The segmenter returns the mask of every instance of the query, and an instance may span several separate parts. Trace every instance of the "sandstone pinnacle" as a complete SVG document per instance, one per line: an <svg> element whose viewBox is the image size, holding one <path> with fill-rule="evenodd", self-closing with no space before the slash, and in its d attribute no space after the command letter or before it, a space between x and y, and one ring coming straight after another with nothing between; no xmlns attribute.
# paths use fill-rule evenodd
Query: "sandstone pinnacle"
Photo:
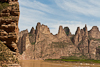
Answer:
<svg viewBox="0 0 100 67"><path fill-rule="evenodd" d="M35 34L35 30L34 27L32 27L30 32L31 34Z"/></svg>
<svg viewBox="0 0 100 67"><path fill-rule="evenodd" d="M77 31L76 31L75 35L80 34L80 27L77 27Z"/></svg>
<svg viewBox="0 0 100 67"><path fill-rule="evenodd" d="M85 33L85 34L83 35L88 36L87 24L86 26L85 24L85 27L83 29Z"/></svg>

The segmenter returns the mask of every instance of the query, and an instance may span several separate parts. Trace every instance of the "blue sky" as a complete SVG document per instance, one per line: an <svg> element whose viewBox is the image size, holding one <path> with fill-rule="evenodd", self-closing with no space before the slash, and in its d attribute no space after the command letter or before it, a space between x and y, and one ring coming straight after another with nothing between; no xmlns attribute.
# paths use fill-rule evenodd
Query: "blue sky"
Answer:
<svg viewBox="0 0 100 67"><path fill-rule="evenodd" d="M20 12L19 27L20 31L27 29L30 31L31 27L36 27L37 22L42 22L40 23L46 25L50 28L50 32L54 34L58 33L59 26L62 25L64 27L68 26L70 28L71 32L72 33L74 34L78 26L81 28L83 28L86 23L89 31L92 27L93 26L98 26L100 29L100 0L19 0L20 8Z"/></svg>

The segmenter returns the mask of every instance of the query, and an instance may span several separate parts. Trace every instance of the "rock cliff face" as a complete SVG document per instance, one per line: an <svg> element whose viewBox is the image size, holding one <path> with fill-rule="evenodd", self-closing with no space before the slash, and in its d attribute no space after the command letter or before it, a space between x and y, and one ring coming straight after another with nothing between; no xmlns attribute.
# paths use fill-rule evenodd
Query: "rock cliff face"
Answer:
<svg viewBox="0 0 100 67"><path fill-rule="evenodd" d="M95 26L89 31L87 31L87 27L86 24L84 28L80 30L80 28L78 27L75 35L73 39L73 42L77 47L81 53L83 55L89 58L90 59L97 59L98 57L96 56L100 56L99 55L98 51L99 53L98 49L99 51L98 47L100 46L99 41L100 43L99 36L100 36L98 28Z"/></svg>
<svg viewBox="0 0 100 67"><path fill-rule="evenodd" d="M0 7L0 40L6 45L13 51L18 52L17 44L18 40L18 31L19 33L18 27L19 13L20 13L19 9L19 5L18 0L0 0L1 4L0 5L1 9ZM6 3L3 3L4 2Z"/></svg>
<svg viewBox="0 0 100 67"><path fill-rule="evenodd" d="M29 36L28 34L26 39L24 35L23 38L19 41L20 45L24 45L20 43L22 43L23 42L25 47L29 42L31 44L25 49L21 51L23 51L22 55L19 56L20 59L36 59L34 60L39 59L51 59L49 58L53 59L57 59L61 57L62 56L75 56L79 57L80 56L84 56L88 58L89 59L100 59L99 57L100 55L100 39L97 38L97 34L99 37L99 31L97 27L93 27L90 31L87 30L87 26L85 25L86 26L82 29L79 28L81 27L78 27L76 32L75 35L71 35L70 29L67 27L65 27L64 30L62 26L59 26L58 34L54 35L51 33L50 32L49 28L47 26L40 23L37 23L36 30L32 27L31 32L30 30ZM23 49L23 46L20 46L18 47ZM29 39L26 41L22 41L24 38L24 40ZM66 34L67 32L67 36ZM26 42L28 43L25 43Z"/></svg>
<svg viewBox="0 0 100 67"><path fill-rule="evenodd" d="M13 64L16 64L16 67L20 67L20 65L18 64L18 58L17 58L14 56L14 52L13 52L5 45L0 41L0 67L2 66L2 67L9 67L9 65L12 65L12 67L15 67L15 66L13 66ZM8 65L8 64L10 64Z"/></svg>
<svg viewBox="0 0 100 67"><path fill-rule="evenodd" d="M23 52L24 51L25 51L30 44L28 31L27 29L25 30L20 32L19 34L19 38L18 45L19 53L22 54Z"/></svg>
<svg viewBox="0 0 100 67"><path fill-rule="evenodd" d="M60 58L62 56L70 56L75 54L73 53L79 53L78 48L77 50L76 46L74 46L72 42L68 36L66 34L62 26L59 26L58 34L54 35L51 33L50 32L49 28L45 25L42 24L42 25L39 23L37 23L36 30L35 32L34 28L32 28L30 34L29 32L29 37L31 44L32 45L27 48L29 49L26 49L24 53L20 56L18 57L21 59L39 59L54 58ZM34 40L32 42L32 38L36 40Z"/></svg>

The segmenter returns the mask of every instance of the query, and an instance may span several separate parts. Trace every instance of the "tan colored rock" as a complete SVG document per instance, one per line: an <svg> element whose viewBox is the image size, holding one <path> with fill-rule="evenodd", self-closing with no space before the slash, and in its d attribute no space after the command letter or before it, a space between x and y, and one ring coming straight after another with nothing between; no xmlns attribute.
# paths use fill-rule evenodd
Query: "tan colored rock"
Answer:
<svg viewBox="0 0 100 67"><path fill-rule="evenodd" d="M88 36L87 24L86 26L85 24L85 27L83 29L85 33L84 32L84 36Z"/></svg>
<svg viewBox="0 0 100 67"><path fill-rule="evenodd" d="M100 32L97 26L93 26L91 30L89 32L89 37L91 38L100 39Z"/></svg>
<svg viewBox="0 0 100 67"><path fill-rule="evenodd" d="M82 39L81 32L80 31L80 27L78 27L73 40L73 43L77 46Z"/></svg>
<svg viewBox="0 0 100 67"><path fill-rule="evenodd" d="M73 39L73 43L76 45L77 45L85 38L83 37L88 37L88 32L86 24L84 28L80 30L80 27L78 27L74 37Z"/></svg>
<svg viewBox="0 0 100 67"><path fill-rule="evenodd" d="M58 35L57 33L57 38L59 41L70 42L71 42L70 38L67 36L62 26L59 26Z"/></svg>
<svg viewBox="0 0 100 67"><path fill-rule="evenodd" d="M32 27L30 33L31 34L35 34L35 30L34 27Z"/></svg>
<svg viewBox="0 0 100 67"><path fill-rule="evenodd" d="M37 23L36 30L36 34L32 35L33 34L29 34L29 38L31 42L31 46L30 46L24 51L22 55L19 56L20 59L27 59L25 60L32 59L38 60L41 59L45 59L49 58L53 59L56 58L60 58L62 56L72 56L76 55L73 53L77 53L80 55L77 56L81 55L79 54L80 53L76 46L74 45L73 44L70 39L66 34L62 26L59 26L58 34L54 35L51 33L50 32L49 28L45 25L42 24L42 25L39 23ZM35 40L31 41L32 38L36 40L34 41ZM35 38L32 37L36 36L35 37Z"/></svg>
<svg viewBox="0 0 100 67"><path fill-rule="evenodd" d="M18 0L0 0L3 4L5 2L9 4L6 8L0 11L0 40L6 44L4 45L6 45L13 51L18 52L17 44L18 40L18 30L19 32L18 27L18 23L20 11L19 10L19 5ZM11 45L15 44L14 45L14 46ZM15 3L16 1L16 5Z"/></svg>
<svg viewBox="0 0 100 67"><path fill-rule="evenodd" d="M24 45L25 43L24 47L25 46L29 43L26 43L27 36L28 38L31 43L30 47L29 45L28 48L24 50L23 54L18 57L21 59L27 59L25 60L33 59L37 60L44 59L49 59L47 58L51 59L49 58L54 59L58 59L62 56L77 56L77 57L81 56L85 56L89 59L100 59L99 56L100 58L100 39L92 38L88 37L90 36L90 32L91 32L91 37L92 35L92 33L94 33L93 31L99 32L98 28L96 27L92 27L94 28L90 31L88 32L86 24L84 28L80 30L80 27L78 27L76 32L72 39L73 39L73 43L71 42L70 38L66 35L66 31L64 30L62 26L59 26L58 34L54 35L51 33L50 32L49 28L45 25L42 24L42 25L39 23L37 23L36 30L36 32L32 34L30 32L28 36L24 35L25 36L21 36L24 38L20 40L20 44L22 41L23 40ZM96 35L97 34L93 34L95 37ZM74 42L75 45L73 45ZM98 35L99 37L99 34Z"/></svg>
<svg viewBox="0 0 100 67"><path fill-rule="evenodd" d="M20 32L19 34L19 38L18 45L19 53L23 53L23 51L25 51L28 47L29 46L30 46L29 36L27 28L26 30Z"/></svg>

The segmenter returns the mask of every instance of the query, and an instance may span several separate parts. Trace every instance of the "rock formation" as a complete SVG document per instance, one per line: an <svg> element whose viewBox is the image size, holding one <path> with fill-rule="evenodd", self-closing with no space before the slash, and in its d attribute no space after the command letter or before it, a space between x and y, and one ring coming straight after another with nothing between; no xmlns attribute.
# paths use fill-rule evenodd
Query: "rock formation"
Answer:
<svg viewBox="0 0 100 67"><path fill-rule="evenodd" d="M18 58L17 58L13 55L16 53L13 52L5 45L0 41L0 67L2 66L3 67L9 67L9 65L12 65L12 67L15 67L14 65L15 63L16 67L19 67L21 66L17 63L20 63L18 62Z"/></svg>
<svg viewBox="0 0 100 67"><path fill-rule="evenodd" d="M17 44L18 40L18 31L19 33L18 27L19 13L20 13L19 9L19 5L18 0L0 0L1 4L0 5L2 7L4 7L0 9L0 40L6 45L13 51L18 52ZM2 6L5 5L5 7ZM2 3L5 2L7 3Z"/></svg>
<svg viewBox="0 0 100 67"><path fill-rule="evenodd" d="M88 37L88 32L86 24L84 28L80 30L80 27L78 27L74 37L73 39L73 43L76 45L77 45L82 41L86 38L84 37Z"/></svg>
<svg viewBox="0 0 100 67"><path fill-rule="evenodd" d="M35 34L35 30L34 27L32 27L30 33L31 34Z"/></svg>
<svg viewBox="0 0 100 67"><path fill-rule="evenodd" d="M81 32L80 31L80 27L78 27L74 37L73 42L75 45L78 45L79 43L82 39Z"/></svg>
<svg viewBox="0 0 100 67"><path fill-rule="evenodd" d="M72 35L69 28L68 27L64 27L64 30L67 35L67 36L71 37Z"/></svg>
<svg viewBox="0 0 100 67"><path fill-rule="evenodd" d="M30 44L32 44L25 49L21 51L23 51L22 55L19 56L20 59L27 59L25 60L32 59L47 59L49 58L54 59L58 59L63 56L78 56L76 57L82 56L87 57L89 59L100 59L99 57L100 55L100 39L96 37L98 36L96 35L100 36L99 33L99 31L97 27L93 27L90 31L87 30L87 26L85 25L86 26L82 29L79 28L81 27L78 27L76 32L75 35L71 35L70 29L67 27L65 27L64 30L62 26L59 26L58 34L54 35L51 33L50 32L49 28L47 26L40 23L37 23L36 30L32 27L31 31L30 32L29 34L28 31L25 33L28 33L28 35L22 36L22 39L19 38L19 44L20 42L22 46L17 47L20 48L24 49L26 45L30 43ZM65 34L68 33L68 35ZM22 45L22 41L23 43L23 44ZM24 43L24 48L23 45ZM24 41L25 40L27 41Z"/></svg>
<svg viewBox="0 0 100 67"><path fill-rule="evenodd" d="M27 49L30 44L28 31L27 29L25 30L20 32L19 34L19 38L18 45L19 53L22 54L24 50L25 51Z"/></svg>
<svg viewBox="0 0 100 67"><path fill-rule="evenodd" d="M30 33L29 34L29 39L31 43L31 47L30 45L21 56L18 57L21 59L39 59L54 58L60 58L62 56L70 56L75 54L73 53L79 53L78 49L74 46L70 39L66 34L62 26L59 26L58 34L54 35L51 33L50 32L49 28L45 25L42 24L42 25L39 23L37 23L36 30L35 32L33 28L32 28ZM34 31L34 33L31 32Z"/></svg>
<svg viewBox="0 0 100 67"><path fill-rule="evenodd" d="M36 35L34 27L32 27L30 32L29 35L29 40L31 44L35 44L35 43L36 39L35 41Z"/></svg>
<svg viewBox="0 0 100 67"><path fill-rule="evenodd" d="M100 32L97 26L93 26L91 30L89 32L89 37L91 38L100 39Z"/></svg>

